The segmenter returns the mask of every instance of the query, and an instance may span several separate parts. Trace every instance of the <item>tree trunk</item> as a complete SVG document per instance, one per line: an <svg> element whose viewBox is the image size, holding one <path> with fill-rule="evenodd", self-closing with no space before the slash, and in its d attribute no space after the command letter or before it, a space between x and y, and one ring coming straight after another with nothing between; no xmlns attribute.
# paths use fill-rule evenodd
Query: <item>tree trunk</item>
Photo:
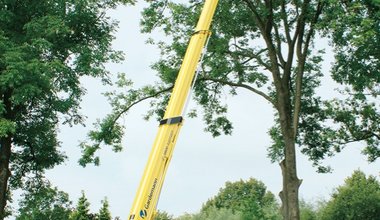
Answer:
<svg viewBox="0 0 380 220"><path fill-rule="evenodd" d="M10 176L9 165L10 158L11 152L11 137L9 136L10 137L2 138L0 140L0 220L3 220L5 216L5 210L7 199L7 194L8 180Z"/></svg>
<svg viewBox="0 0 380 220"><path fill-rule="evenodd" d="M289 163L287 159L284 159L280 164L282 172L283 182L283 188L279 195L281 199L282 203L281 212L284 220L300 220L299 209L299 201L298 197L299 187L302 181L298 179L296 172L296 166L295 161Z"/></svg>
<svg viewBox="0 0 380 220"><path fill-rule="evenodd" d="M294 129L292 122L292 107L290 99L289 89L286 83L281 85L277 84L278 104L278 108L280 120L281 131L284 141L284 160L280 164L282 172L283 182L283 188L279 195L281 199L282 203L281 211L284 220L300 220L299 209L299 203L298 194L300 185L302 181L298 179L297 174L295 140L296 134L295 136L296 129Z"/></svg>

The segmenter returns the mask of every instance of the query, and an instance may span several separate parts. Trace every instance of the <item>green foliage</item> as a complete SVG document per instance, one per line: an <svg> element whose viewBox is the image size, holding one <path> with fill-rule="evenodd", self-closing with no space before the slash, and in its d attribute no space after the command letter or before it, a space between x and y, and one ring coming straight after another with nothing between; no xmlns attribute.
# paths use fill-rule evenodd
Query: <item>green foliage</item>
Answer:
<svg viewBox="0 0 380 220"><path fill-rule="evenodd" d="M368 92L375 97L380 94L376 85L380 83L379 68L380 70L380 50L378 46L380 42L380 32L379 28L380 22L380 5L379 1L373 0L355 0L349 2L341 3L342 7L335 9L331 8L329 16L331 19L329 29L333 31L332 34L334 46L336 50L336 61L333 68L333 76L336 81L342 83L352 86L352 90L359 92ZM338 4L338 1L332 1L332 4Z"/></svg>
<svg viewBox="0 0 380 220"><path fill-rule="evenodd" d="M172 220L174 219L173 216L168 214L167 212L163 211L158 211L154 219L155 220Z"/></svg>
<svg viewBox="0 0 380 220"><path fill-rule="evenodd" d="M58 190L56 187L51 187L48 183L31 189L24 194L19 204L18 215L16 216L16 220L68 220L71 212L71 202L69 199L68 194Z"/></svg>
<svg viewBox="0 0 380 220"><path fill-rule="evenodd" d="M1 1L0 10L0 149L11 152L10 158L6 156L0 160L2 169L6 169L9 161L12 172L10 183L11 189L26 188L29 183L43 176L45 170L63 162L66 157L60 149L60 143L57 139L57 127L59 123L66 123L70 125L84 123L83 116L79 113L81 97L86 92L80 83L81 77L86 76L100 78L105 84L109 83L109 73L103 65L108 62L120 62L123 58L123 54L112 49L111 44L118 23L106 15L107 10L116 8L117 5L134 3L134 0L66 1L61 0L57 1L38 0L12 1ZM1 198L5 190L3 186L0 190ZM6 182L6 179L1 179L0 182ZM13 140L9 144L6 140ZM2 206L6 202L1 200Z"/></svg>
<svg viewBox="0 0 380 220"><path fill-rule="evenodd" d="M354 171L351 177L346 178L344 185L338 187L329 201L320 200L316 202L307 202L303 200L300 201L300 220L357 220L378 219L380 208L380 182L373 176L366 177L364 173L360 171ZM221 189L218 195L206 202L200 212L195 214L185 214L173 219L178 220L213 220L218 219L222 220L269 219L280 219L278 207L276 203L264 209L267 217L247 216L246 213L249 208L245 208L245 201L249 201L246 195L237 192L241 191L239 185L244 184L248 185L252 180L245 182L240 181L232 183L227 182L226 187ZM169 220L174 218L162 211L162 219ZM258 182L256 187L261 188L262 183ZM217 207L216 203L221 204L222 208ZM225 190L228 186L231 190ZM258 199L256 203L261 203ZM251 203L254 208L255 203ZM236 187L230 187L235 184Z"/></svg>
<svg viewBox="0 0 380 220"><path fill-rule="evenodd" d="M346 220L369 219L377 219L380 215L380 183L375 177L371 176L367 177L363 172L359 171L355 171L350 178L345 179L345 184L337 188L335 193L333 193L331 201L328 201L322 212L321 220L338 220L342 219Z"/></svg>
<svg viewBox="0 0 380 220"><path fill-rule="evenodd" d="M246 181L241 180L236 182L226 182L225 187L220 189L219 193L214 197L205 203L202 208L202 212L207 212L211 208L223 209L230 210L235 213L241 213L240 215L243 220L247 219L248 220L256 219L275 220L280 219L279 212L279 207L276 200L274 196L271 192L267 191L265 185L260 181L251 178Z"/></svg>
<svg viewBox="0 0 380 220"><path fill-rule="evenodd" d="M88 200L85 195L84 191L82 191L82 195L79 199L77 205L75 209L70 216L69 220L95 220L95 214L94 216L91 212L90 214L90 204Z"/></svg>
<svg viewBox="0 0 380 220"><path fill-rule="evenodd" d="M205 203L199 213L193 214L189 214L187 213L176 218L174 218L165 212L158 212L158 217L155 219L169 220L173 219L178 220L256 220L277 220L281 219L278 204L271 192L267 191L265 185L261 182L251 178L246 181L226 182L225 187L220 189L219 193Z"/></svg>
<svg viewBox="0 0 380 220"><path fill-rule="evenodd" d="M175 219L177 220L227 220L225 219L232 220L242 220L241 214L224 208L220 209L213 207L212 207L206 211L201 211L200 213L194 214L185 214Z"/></svg>
<svg viewBox="0 0 380 220"><path fill-rule="evenodd" d="M109 204L107 198L105 198L105 199L101 201L102 205L101 209L99 210L98 219L96 220L112 220L112 218L111 214L109 210Z"/></svg>
<svg viewBox="0 0 380 220"><path fill-rule="evenodd" d="M95 124L96 130L90 131L88 135L89 140L82 142L80 145L83 150L83 155L79 162L83 166L89 163L99 164L99 158L96 154L97 150L101 148L102 144L112 146L114 151L122 151L122 145L121 143L123 134L124 134L122 125L118 123L118 120L126 114L130 108L144 100L154 97L162 97L163 101L151 102L151 106L157 107L158 110L153 110L147 113L144 119L149 119L154 114L159 115L161 119L165 113L161 109L165 107L168 101L168 96L166 92L172 89L172 85L167 88L163 86L145 86L137 90L132 88L128 89L126 94L120 94L115 91L105 93L113 108L113 112L105 117L103 120L98 120ZM131 81L125 78L125 74L119 74L119 79L116 85L124 90L132 85Z"/></svg>
<svg viewBox="0 0 380 220"><path fill-rule="evenodd" d="M308 203L303 200L301 200L300 205L300 220L317 220L318 218L318 210L316 210L316 208L314 204Z"/></svg>
<svg viewBox="0 0 380 220"><path fill-rule="evenodd" d="M67 193L60 191L55 187L52 187L49 182L39 182L42 184L34 185L30 185L19 202L19 206L18 213L15 220L112 220L112 216L109 210L109 203L107 198L101 201L102 206L97 214L90 212L90 203L86 197L84 191L82 191L82 195L78 200L78 202L75 208L72 207L72 202L70 201Z"/></svg>
<svg viewBox="0 0 380 220"><path fill-rule="evenodd" d="M302 97L302 107L298 132L297 143L302 147L301 152L307 155L320 172L330 172L330 167L321 164L324 158L340 153L347 144L358 141L365 141L366 145L363 150L364 154L368 156L368 161L374 162L380 155L379 117L380 115L377 98L379 94L380 49L376 46L380 38L379 24L380 6L377 1L356 1L344 2L332 0L325 2L325 11L321 21L317 25L323 36L328 37L334 49L335 61L331 70L332 76L335 81L348 86L339 92L340 99L324 100L318 97L314 97L315 94L311 88L317 88L320 83L317 77L303 79L315 81L304 85L305 95L310 97ZM271 159L276 161L283 159L282 144L282 134L279 126L275 125L270 132L274 144L269 150ZM323 57L317 56L311 59L317 61Z"/></svg>
<svg viewBox="0 0 380 220"><path fill-rule="evenodd" d="M343 85L348 86L341 92L345 100L335 100L327 105L327 114L339 128L332 132L327 132L328 139L333 139L335 143L331 149L336 152L340 152L346 143L365 140L366 144L363 153L367 155L369 161L375 161L380 155L380 151L379 119L380 113L377 99L380 93L379 87L380 83L380 50L378 46L380 42L380 5L379 1L373 0L356 0L348 2L343 2L331 0L325 19L327 23L324 27L325 34L331 37L335 53L335 61L332 70L332 76L334 80ZM336 138L331 138L334 134Z"/></svg>
<svg viewBox="0 0 380 220"><path fill-rule="evenodd" d="M15 123L11 122L11 121L1 118L0 119L0 137L5 137L10 133L14 133L15 131Z"/></svg>

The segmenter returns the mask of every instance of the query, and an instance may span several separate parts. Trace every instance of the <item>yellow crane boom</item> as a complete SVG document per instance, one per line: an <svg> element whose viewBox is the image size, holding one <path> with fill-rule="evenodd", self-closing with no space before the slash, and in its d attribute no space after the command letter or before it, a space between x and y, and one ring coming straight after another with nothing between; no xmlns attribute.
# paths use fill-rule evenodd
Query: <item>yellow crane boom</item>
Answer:
<svg viewBox="0 0 380 220"><path fill-rule="evenodd" d="M156 208L166 173L180 129L182 125L183 117L183 110L190 91L192 83L194 79L196 69L206 42L210 33L209 29L218 1L219 0L206 0L194 33L191 38L177 78L163 120L161 120L158 131L143 175L130 212L129 220L153 220L156 213Z"/></svg>

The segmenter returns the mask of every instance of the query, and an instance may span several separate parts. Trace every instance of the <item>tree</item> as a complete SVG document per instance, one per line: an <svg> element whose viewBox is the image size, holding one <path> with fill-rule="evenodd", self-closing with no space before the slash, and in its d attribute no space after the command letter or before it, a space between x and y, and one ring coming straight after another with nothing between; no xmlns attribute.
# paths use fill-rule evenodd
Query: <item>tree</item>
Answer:
<svg viewBox="0 0 380 220"><path fill-rule="evenodd" d="M336 192L333 193L331 200L327 202L326 206L323 208L321 218L323 220L335 220L343 219L347 220L366 219L377 219L380 215L380 183L375 177L371 176L367 177L363 172L356 170L352 175L352 176L346 179L344 184L336 189Z"/></svg>
<svg viewBox="0 0 380 220"><path fill-rule="evenodd" d="M19 204L18 214L15 220L68 220L71 212L71 206L72 202L70 201L67 193L60 191L55 187L52 187L49 183L45 183L45 184L41 186L35 187L24 193L23 197Z"/></svg>
<svg viewBox="0 0 380 220"><path fill-rule="evenodd" d="M66 123L71 124L83 123L83 118L79 111L79 104L85 90L80 84L81 76L99 77L107 84L109 72L104 69L104 62L116 62L122 60L122 54L111 49L112 34L116 27L116 22L106 16L105 11L120 4L134 3L134 0L68 1L27 0L21 1L2 0L0 6L0 219L4 219L4 210L6 206L7 190L23 187L27 181L32 181L39 178L43 175L44 170L49 169L62 162L66 157L60 149L60 144L56 137L56 128L59 123Z"/></svg>
<svg viewBox="0 0 380 220"><path fill-rule="evenodd" d="M224 209L230 210L237 213L241 213L242 220L252 220L257 219L274 220L279 219L278 212L279 208L275 198L271 192L267 191L265 185L260 181L250 178L249 180L245 181L242 180L234 182L226 182L225 187L220 189L218 194L214 197L206 202L202 208L201 212L207 212L207 210L211 208Z"/></svg>
<svg viewBox="0 0 380 220"><path fill-rule="evenodd" d="M242 220L253 220L257 219L264 220L275 220L280 219L279 207L272 193L266 190L265 185L260 181L251 178L246 181L241 180L234 182L226 182L225 187L220 189L219 193L205 203L199 213L193 214L186 214L174 219L178 220L201 220L210 219L214 220L218 219L222 220L226 219L233 220L231 219ZM172 217L165 212L159 212L157 219L173 219Z"/></svg>
<svg viewBox="0 0 380 220"><path fill-rule="evenodd" d="M94 214L90 213L90 208L89 210L90 204L88 200L85 195L84 191L82 191L82 195L78 200L78 201L77 205L75 209L72 213L70 217L70 220L94 220L96 219Z"/></svg>
<svg viewBox="0 0 380 220"><path fill-rule="evenodd" d="M317 210L314 210L317 208L313 205L315 204L308 203L302 200L300 202L300 219L303 220L316 220L318 219L317 214Z"/></svg>
<svg viewBox="0 0 380 220"><path fill-rule="evenodd" d="M345 141L343 133L345 125L340 123L341 127L337 128L331 122L342 118L333 100L323 100L315 91L321 85L322 71L321 66L324 50L315 46L317 33L321 36L329 37L336 48L336 56L340 58L347 50L339 50L338 38L333 37L338 35L335 17L343 18L347 1L323 0L279 1L227 0L220 2L213 23L213 33L201 67L203 74L196 80L194 100L202 107L202 113L206 128L212 135L231 134L233 126L226 116L227 104L221 99L224 88L230 88L231 95L237 95L240 89L246 89L264 99L274 108L275 125L268 131L274 143L269 148L269 154L273 162L279 162L283 178L280 196L282 203L282 214L284 219L293 220L300 218L298 192L302 181L298 178L296 163L296 146L300 147L302 153L306 154L320 172L329 171L328 167L322 166L321 161L326 157L340 151L341 147L351 140ZM102 143L110 145L121 140L123 126L117 122L132 107L142 101L152 98L151 107L146 116L147 119L154 115L161 119L178 71L188 40L191 35L203 1L192 0L187 4L177 4L167 0L153 1L143 12L142 32L149 33L156 29L162 29L172 40L168 42L156 42L150 38L151 43L156 44L162 51L162 57L153 66L161 81L155 84L138 89L131 88L125 93L111 92L107 94L113 107L113 112L98 124L98 129L89 133L91 143L82 143L86 150L83 162L97 162L99 158L94 154ZM121 75L118 83L119 87L131 87L132 83ZM368 2L376 5L378 1L351 1L355 7L364 6ZM364 19L370 15L365 11L352 16ZM342 117L352 125L355 118L349 111L350 117ZM370 53L363 53L362 60L370 59ZM376 28L377 21L367 27ZM198 116L197 112L191 111L190 116ZM371 137L378 138L371 129ZM373 144L377 150L378 141ZM363 136L362 140L368 139L368 136ZM352 22L350 28L355 28ZM350 33L349 29L343 33ZM362 44L364 48L370 46ZM380 123L373 123L374 127Z"/></svg>
<svg viewBox="0 0 380 220"><path fill-rule="evenodd" d="M154 220L173 220L173 216L169 215L167 212L163 211L158 211L156 215L155 216Z"/></svg>
<svg viewBox="0 0 380 220"><path fill-rule="evenodd" d="M185 214L175 219L178 220L227 220L225 219L232 220L242 220L241 214L237 212L233 212L232 210L224 209L225 208L219 209L214 207L210 207L207 211L201 211L200 213L194 214Z"/></svg>
<svg viewBox="0 0 380 220"><path fill-rule="evenodd" d="M105 198L105 199L101 201L102 205L101 209L99 211L98 220L112 220L112 218L111 214L109 210L109 204L107 198Z"/></svg>

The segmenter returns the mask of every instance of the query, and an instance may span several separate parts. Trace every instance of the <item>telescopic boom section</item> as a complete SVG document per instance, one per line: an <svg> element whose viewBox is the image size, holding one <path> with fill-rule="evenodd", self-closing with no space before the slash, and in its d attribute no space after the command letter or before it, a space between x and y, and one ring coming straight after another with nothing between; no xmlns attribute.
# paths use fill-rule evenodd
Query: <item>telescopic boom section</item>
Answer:
<svg viewBox="0 0 380 220"><path fill-rule="evenodd" d="M195 72L207 39L210 33L209 29L218 1L219 0L206 0L194 33L191 38L184 58L169 102L163 119L160 123L158 132L155 140L142 178L130 213L129 220L153 220L156 213L156 209L159 197L161 191L165 176L182 123L182 113L191 88L192 82L195 76Z"/></svg>

